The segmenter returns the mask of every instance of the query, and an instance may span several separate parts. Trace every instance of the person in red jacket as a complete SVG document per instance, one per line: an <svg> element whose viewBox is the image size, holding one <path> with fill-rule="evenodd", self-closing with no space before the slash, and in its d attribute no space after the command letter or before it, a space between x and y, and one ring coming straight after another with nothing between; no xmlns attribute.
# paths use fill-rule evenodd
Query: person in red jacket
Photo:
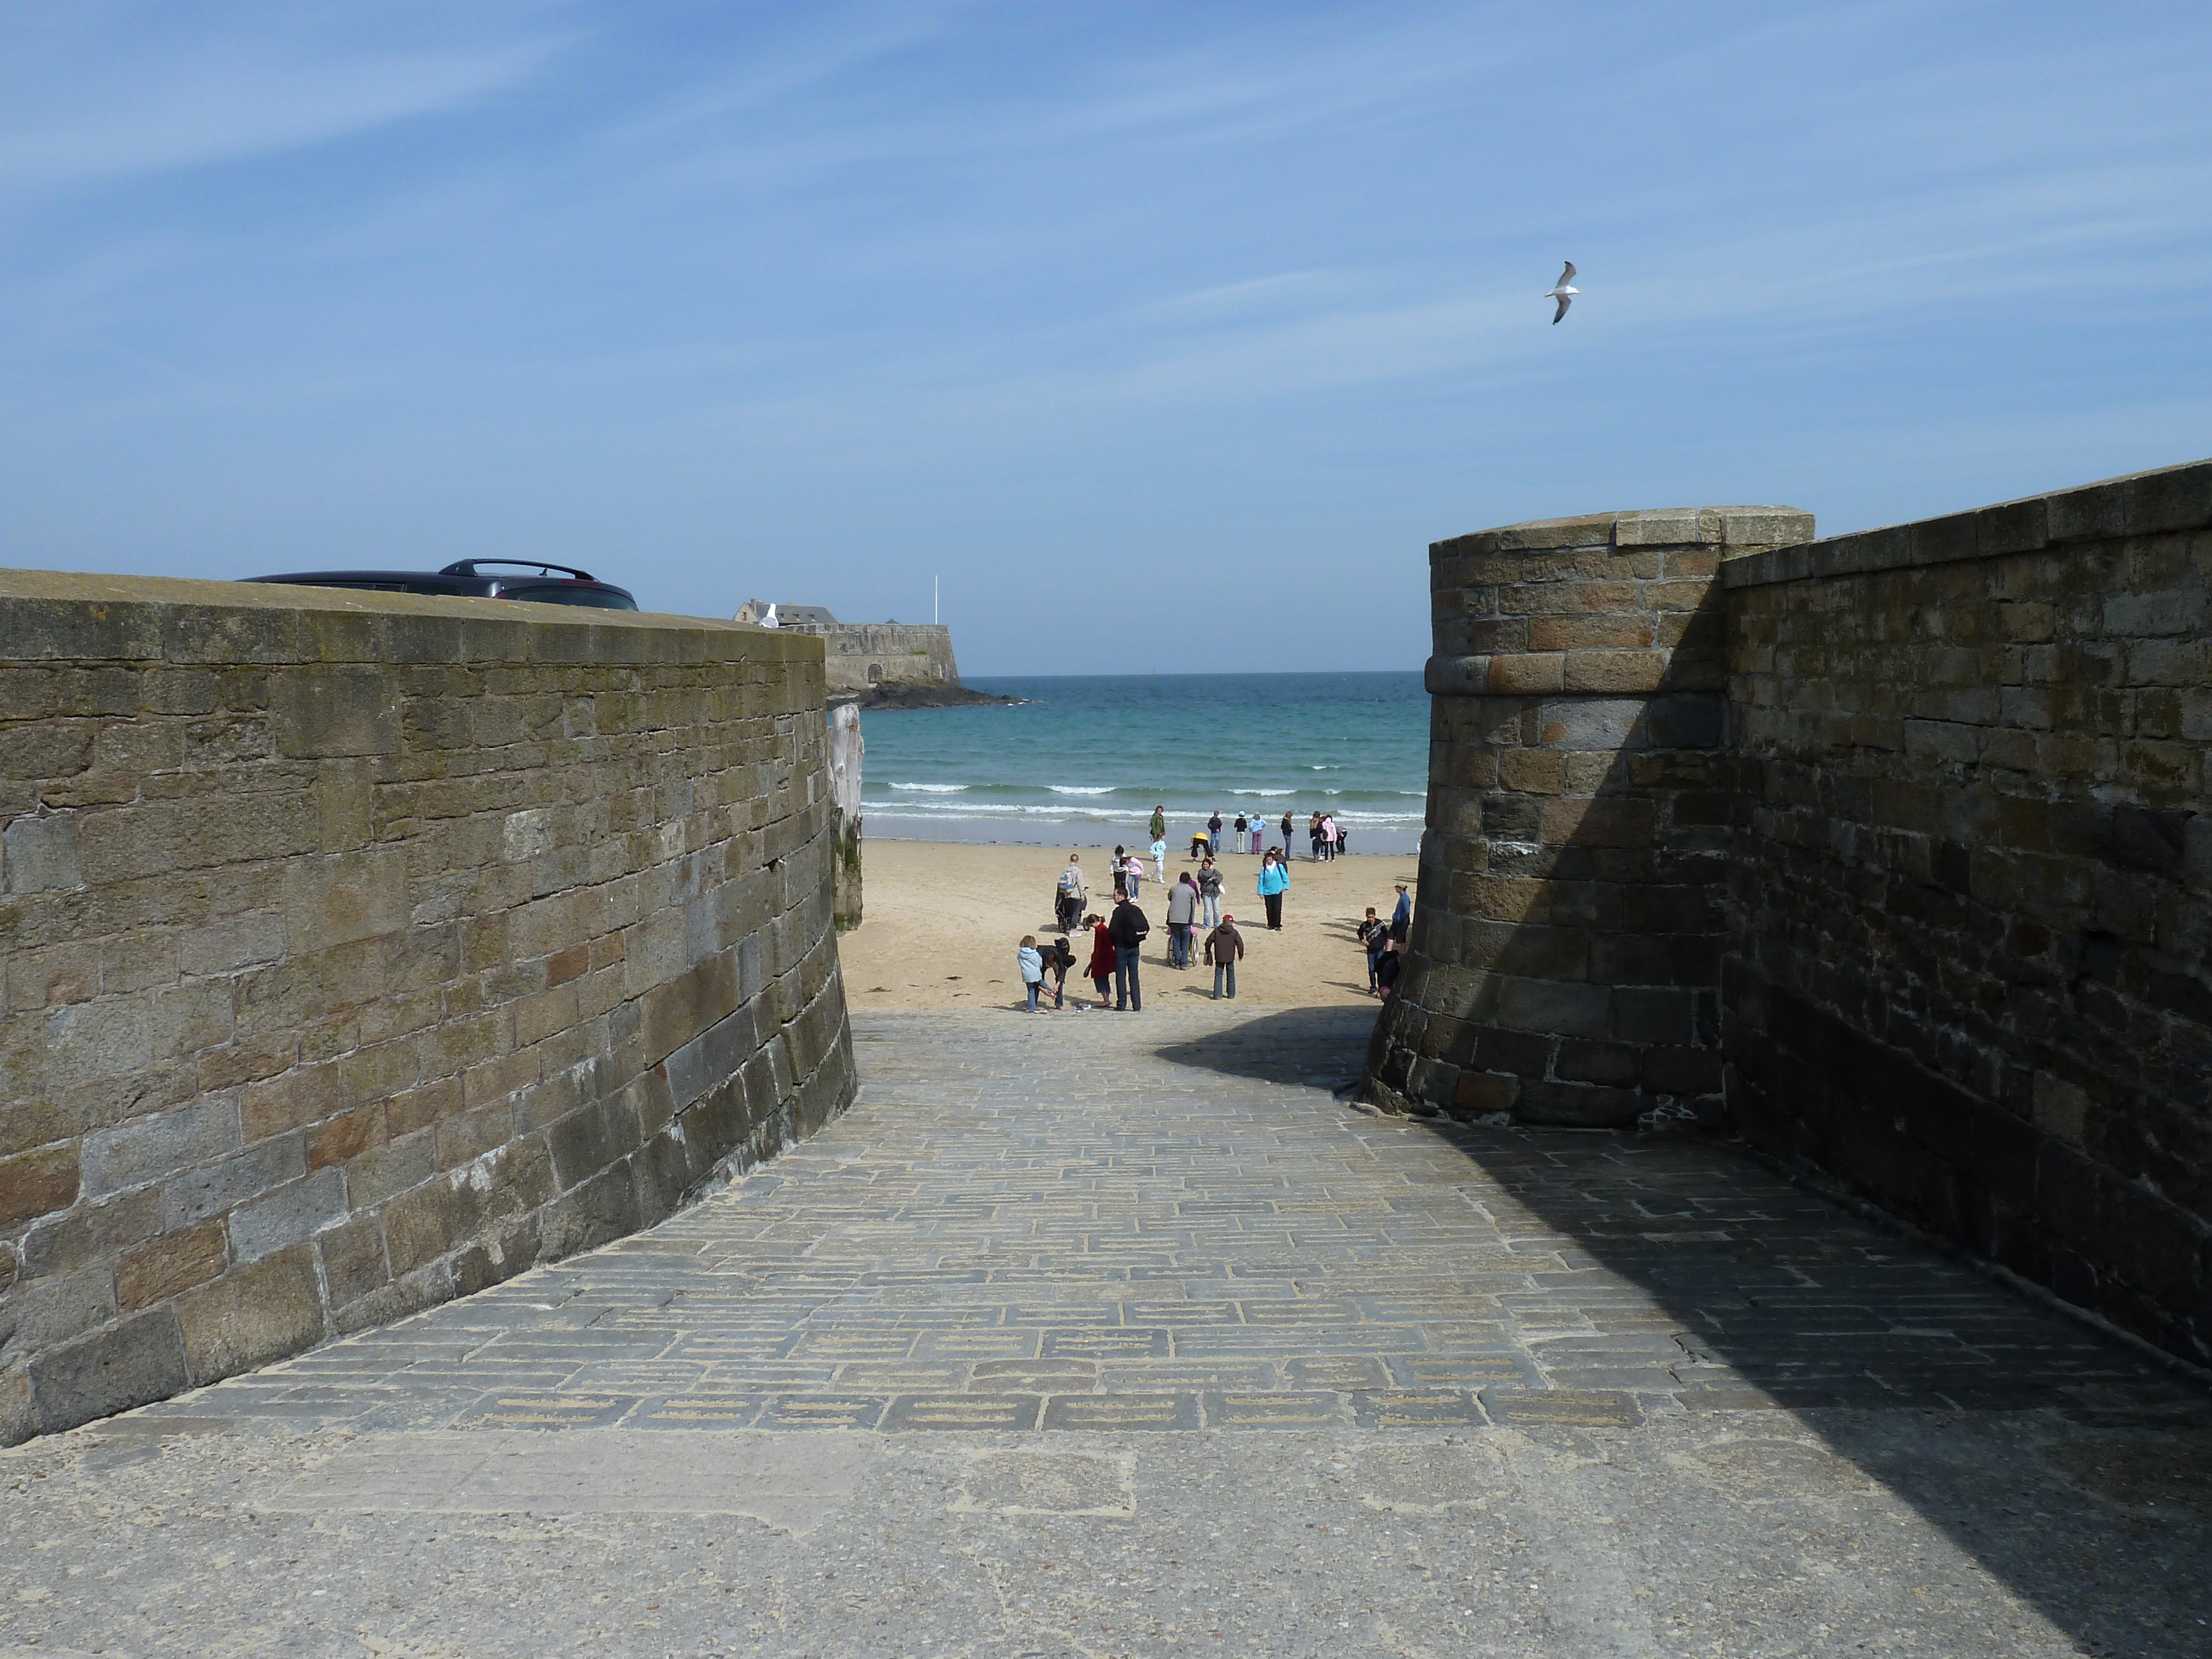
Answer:
<svg viewBox="0 0 2212 1659"><path fill-rule="evenodd" d="M1085 918L1085 924L1092 929L1093 944L1087 972L1098 993L1100 1008L1109 1007L1115 969L1115 950L1105 921L1094 912Z"/></svg>

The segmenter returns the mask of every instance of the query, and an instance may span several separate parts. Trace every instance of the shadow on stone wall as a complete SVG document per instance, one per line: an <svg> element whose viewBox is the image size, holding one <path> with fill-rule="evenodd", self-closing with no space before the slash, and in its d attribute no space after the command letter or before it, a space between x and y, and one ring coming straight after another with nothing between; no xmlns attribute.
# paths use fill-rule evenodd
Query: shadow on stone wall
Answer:
<svg viewBox="0 0 2212 1659"><path fill-rule="evenodd" d="M1729 842L1738 784L1728 744L1726 597L1714 581L1723 555L1811 527L1808 516L1780 508L1719 508L1550 521L1462 538L1431 550L1438 650L1426 671L1432 701L1430 805L1409 961L1400 991L1378 1023L1364 1077L1368 1098L1392 1110L1577 1127L1622 1127L1668 1116L1717 1123L1723 1118L1718 994Z"/></svg>

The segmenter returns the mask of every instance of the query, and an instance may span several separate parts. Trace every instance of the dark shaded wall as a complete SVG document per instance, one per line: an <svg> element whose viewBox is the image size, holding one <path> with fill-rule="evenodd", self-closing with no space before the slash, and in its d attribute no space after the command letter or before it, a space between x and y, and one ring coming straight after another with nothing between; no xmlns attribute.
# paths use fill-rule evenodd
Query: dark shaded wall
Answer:
<svg viewBox="0 0 2212 1659"><path fill-rule="evenodd" d="M1611 514L1516 526L1435 544L1430 549L1436 653L1425 668L1431 703L1431 787L1409 964L1375 1032L1367 1074L1369 1097L1406 1109L1511 1115L1522 1122L1625 1127L1651 1113L1718 1119L1723 1086L1717 1006L1727 849L1735 779L1726 744L1727 634L1714 581L1725 554L1808 537L1812 519L1790 508L1735 507Z"/></svg>
<svg viewBox="0 0 2212 1659"><path fill-rule="evenodd" d="M2201 1364L2212 1358L2212 834L2205 761L2212 720L2212 462L1851 537L1804 542L1810 522L1778 508L1617 514L1510 527L1431 548L1437 619L1430 816L1405 993L1379 1018L1364 1083L1369 1099L1400 1109L1595 1126L1723 1117L1756 1143Z"/></svg>
<svg viewBox="0 0 2212 1659"><path fill-rule="evenodd" d="M204 1382L471 1290L659 1218L707 1182L812 1131L850 1100L853 1069L831 919L832 850L820 641L731 624L494 601L11 572L0 580L0 1443L63 1427Z"/></svg>
<svg viewBox="0 0 2212 1659"><path fill-rule="evenodd" d="M1787 1160L1827 1172L1891 1210L2198 1362L2212 1359L2212 821L2205 766L2212 708L2212 465L2198 465L1748 558L1725 568L1736 746L1745 767L1723 986L1730 1115L1748 1139Z"/></svg>

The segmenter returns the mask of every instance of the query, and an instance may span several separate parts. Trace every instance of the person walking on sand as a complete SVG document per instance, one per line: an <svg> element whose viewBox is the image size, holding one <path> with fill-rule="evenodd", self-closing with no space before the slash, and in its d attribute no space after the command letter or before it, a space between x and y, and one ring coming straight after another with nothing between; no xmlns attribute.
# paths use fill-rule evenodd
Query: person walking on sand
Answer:
<svg viewBox="0 0 2212 1659"><path fill-rule="evenodd" d="M1166 882L1165 866L1167 860L1167 843L1164 838L1156 838L1151 845L1150 850L1153 863L1154 878L1163 883Z"/></svg>
<svg viewBox="0 0 2212 1659"><path fill-rule="evenodd" d="M1234 999L1236 995L1236 961L1244 954L1244 944L1231 916L1224 916L1204 942L1205 960L1214 970L1213 1000Z"/></svg>
<svg viewBox="0 0 2212 1659"><path fill-rule="evenodd" d="M1322 815L1317 811L1310 815L1307 829L1310 840L1310 856L1312 861L1322 861Z"/></svg>
<svg viewBox="0 0 2212 1659"><path fill-rule="evenodd" d="M1323 812L1321 823L1322 855L1325 860L1333 861L1337 853L1338 827L1333 813Z"/></svg>
<svg viewBox="0 0 2212 1659"><path fill-rule="evenodd" d="M1110 866L1115 898L1118 901L1127 896L1126 881L1126 848L1117 844L1113 853Z"/></svg>
<svg viewBox="0 0 2212 1659"><path fill-rule="evenodd" d="M1211 845L1217 853L1220 851L1222 847L1221 838L1223 828L1223 819L1218 809L1213 809L1207 821L1207 826Z"/></svg>
<svg viewBox="0 0 2212 1659"><path fill-rule="evenodd" d="M1210 927L1218 926L1220 921L1220 904L1224 884L1221 869L1214 860L1209 857L1201 865L1197 878L1202 910L1202 924Z"/></svg>
<svg viewBox="0 0 2212 1659"><path fill-rule="evenodd" d="M1087 884L1079 864L1079 854L1072 853L1066 866L1059 877L1057 908L1059 924L1062 931L1070 931L1075 927L1087 903Z"/></svg>
<svg viewBox="0 0 2212 1659"><path fill-rule="evenodd" d="M1159 842L1165 840L1166 825L1164 805L1156 805L1150 820L1149 835L1152 841Z"/></svg>
<svg viewBox="0 0 2212 1659"><path fill-rule="evenodd" d="M1401 883L1395 884L1397 896L1396 904L1389 926L1389 937L1401 944L1408 942L1413 908L1407 884Z"/></svg>
<svg viewBox="0 0 2212 1659"><path fill-rule="evenodd" d="M1149 921L1133 899L1125 899L1115 907L1107 929L1113 946L1116 1011L1140 1012L1139 947L1149 933Z"/></svg>
<svg viewBox="0 0 2212 1659"><path fill-rule="evenodd" d="M1085 916L1084 925L1091 929L1091 952L1086 972L1095 986L1102 1011L1109 1006L1115 969L1115 948L1111 940L1107 922L1095 912Z"/></svg>
<svg viewBox="0 0 2212 1659"><path fill-rule="evenodd" d="M1018 967L1026 995L1026 1012L1033 1013L1040 1012L1039 999L1044 975L1043 960L1034 935L1024 935L1018 951Z"/></svg>
<svg viewBox="0 0 2212 1659"><path fill-rule="evenodd" d="M1142 883L1146 878L1146 873L1142 857L1133 851L1127 855L1124 868L1126 878L1126 897L1133 903L1139 896Z"/></svg>
<svg viewBox="0 0 2212 1659"><path fill-rule="evenodd" d="M1167 905L1167 920L1170 935L1169 965L1178 969L1188 969L1192 957L1192 936L1199 909L1200 892L1190 872L1185 871L1170 890Z"/></svg>
<svg viewBox="0 0 2212 1659"><path fill-rule="evenodd" d="M1241 853L1245 851L1248 844L1249 822L1247 815L1240 811L1234 820L1233 826L1235 836L1232 850Z"/></svg>
<svg viewBox="0 0 2212 1659"><path fill-rule="evenodd" d="M1282 896L1290 884L1287 854L1279 854L1271 848L1264 856L1257 883L1257 892L1263 899L1267 917L1267 926L1269 931L1281 931Z"/></svg>
<svg viewBox="0 0 2212 1659"><path fill-rule="evenodd" d="M1283 815L1280 824L1282 837L1281 858L1286 865L1291 856L1292 831L1292 812L1286 808Z"/></svg>
<svg viewBox="0 0 2212 1659"><path fill-rule="evenodd" d="M1370 994L1378 993L1377 965L1389 941L1389 926L1380 920L1374 907L1368 907L1364 919L1358 929L1358 936L1366 957L1369 975L1368 990Z"/></svg>

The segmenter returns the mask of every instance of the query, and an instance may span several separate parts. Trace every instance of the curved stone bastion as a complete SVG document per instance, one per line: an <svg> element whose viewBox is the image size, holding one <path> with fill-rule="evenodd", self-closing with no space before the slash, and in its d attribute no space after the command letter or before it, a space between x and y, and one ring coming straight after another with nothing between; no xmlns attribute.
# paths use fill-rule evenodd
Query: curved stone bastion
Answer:
<svg viewBox="0 0 2212 1659"><path fill-rule="evenodd" d="M710 1182L813 1131L849 1103L854 1073L831 918L832 843L820 640L691 618L295 587L0 572L0 1443L64 1427L205 1382L484 1285L662 1218Z"/></svg>
<svg viewBox="0 0 2212 1659"><path fill-rule="evenodd" d="M1523 1122L1581 1127L1626 1126L1654 1109L1717 1118L1723 1083L1717 1013L1733 763L1726 748L1728 643L1715 580L1724 556L1811 538L1812 515L1785 507L1739 507L1609 514L1510 526L1431 546L1435 651L1425 675L1432 698L1430 805L1408 966L1372 1040L1366 1088L1380 1104L1472 1117L1504 1112Z"/></svg>

